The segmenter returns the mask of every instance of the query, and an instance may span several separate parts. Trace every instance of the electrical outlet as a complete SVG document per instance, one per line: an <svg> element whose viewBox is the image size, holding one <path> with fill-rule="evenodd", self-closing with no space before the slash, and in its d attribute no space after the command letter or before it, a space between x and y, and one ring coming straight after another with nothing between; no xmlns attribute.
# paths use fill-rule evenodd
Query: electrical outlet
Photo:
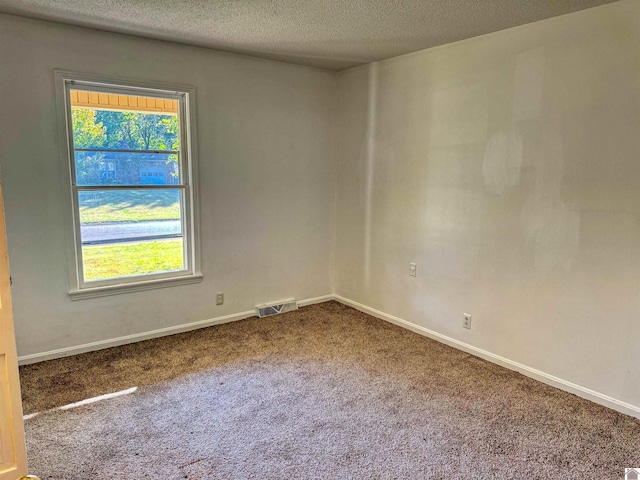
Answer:
<svg viewBox="0 0 640 480"><path fill-rule="evenodd" d="M410 267L409 274L411 276L416 277L417 269L417 264L415 263L410 263Z"/></svg>
<svg viewBox="0 0 640 480"><path fill-rule="evenodd" d="M467 329L471 329L472 316L468 314L464 313L466 314L463 314L464 319L463 320L463 327Z"/></svg>
<svg viewBox="0 0 640 480"><path fill-rule="evenodd" d="M221 292L216 294L216 305L223 305L224 303L224 293Z"/></svg>

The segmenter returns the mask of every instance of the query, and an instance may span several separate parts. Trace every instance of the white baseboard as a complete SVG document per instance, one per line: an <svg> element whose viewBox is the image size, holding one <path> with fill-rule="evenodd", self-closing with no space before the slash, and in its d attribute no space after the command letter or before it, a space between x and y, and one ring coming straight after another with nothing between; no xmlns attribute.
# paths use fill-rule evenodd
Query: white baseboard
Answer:
<svg viewBox="0 0 640 480"><path fill-rule="evenodd" d="M335 296L333 294L329 294L323 296L315 297L298 301L298 306L302 307L306 306L325 302L330 301L335 299Z"/></svg>
<svg viewBox="0 0 640 480"><path fill-rule="evenodd" d="M640 418L640 407L616 399L612 397L554 376L436 332L338 295L331 294L298 301L298 305L302 307L323 302L334 300L385 321L389 322L476 356L552 386L628 415ZM126 344L185 332L201 328L242 320L256 315L255 309L238 313L150 331L141 333L33 354L18 357L19 364L24 365L122 345Z"/></svg>
<svg viewBox="0 0 640 480"><path fill-rule="evenodd" d="M227 323L249 318L257 314L254 310L233 314L199 321L140 333L73 346L29 355L19 356L18 361L19 365L25 365L68 356L109 348L122 345L151 339L185 332L201 328Z"/></svg>
<svg viewBox="0 0 640 480"><path fill-rule="evenodd" d="M552 386L625 414L640 418L640 407L616 399L612 397L554 376L465 343L402 319L388 314L335 294L333 298L339 302L375 317L405 328L432 339L476 356Z"/></svg>
<svg viewBox="0 0 640 480"><path fill-rule="evenodd" d="M33 354L21 356L18 359L19 365L25 365L44 361L98 350L175 334L181 333L201 328L237 321L256 316L256 309L194 322L125 336L109 339ZM298 301L298 306L306 306L333 300L334 296L330 294L327 295L305 299Z"/></svg>

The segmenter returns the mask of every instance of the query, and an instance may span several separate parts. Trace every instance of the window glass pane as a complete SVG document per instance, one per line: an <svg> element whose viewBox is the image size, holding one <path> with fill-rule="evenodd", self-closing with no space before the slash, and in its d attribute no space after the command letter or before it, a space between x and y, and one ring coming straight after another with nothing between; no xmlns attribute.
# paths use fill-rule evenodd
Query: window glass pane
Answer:
<svg viewBox="0 0 640 480"><path fill-rule="evenodd" d="M156 153L166 151L177 152L180 148L180 130L177 100L149 97L111 94L102 92L71 89L70 93L73 141L77 185L111 185L180 184L178 154Z"/></svg>
<svg viewBox="0 0 640 480"><path fill-rule="evenodd" d="M119 189L117 190L82 190L78 192L81 236L85 281L92 281L147 274L185 270L185 258L182 225L182 202L181 191L176 189L149 190Z"/></svg>
<svg viewBox="0 0 640 480"><path fill-rule="evenodd" d="M86 282L132 276L184 270L183 250L183 238L176 238L163 240L141 241L126 243L116 243L97 245L83 245L83 265Z"/></svg>
<svg viewBox="0 0 640 480"><path fill-rule="evenodd" d="M180 183L178 155L173 154L105 151L81 151L75 150L76 174L76 184L80 186L97 185L175 185Z"/></svg>

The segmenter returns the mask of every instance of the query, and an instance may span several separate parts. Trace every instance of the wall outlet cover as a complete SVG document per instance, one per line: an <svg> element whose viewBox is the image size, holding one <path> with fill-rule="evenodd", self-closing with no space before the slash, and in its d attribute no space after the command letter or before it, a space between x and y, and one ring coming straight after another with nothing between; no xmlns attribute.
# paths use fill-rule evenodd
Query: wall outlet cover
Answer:
<svg viewBox="0 0 640 480"><path fill-rule="evenodd" d="M417 264L415 263L411 263L409 264L410 266L409 275L415 277L416 277L417 269Z"/></svg>

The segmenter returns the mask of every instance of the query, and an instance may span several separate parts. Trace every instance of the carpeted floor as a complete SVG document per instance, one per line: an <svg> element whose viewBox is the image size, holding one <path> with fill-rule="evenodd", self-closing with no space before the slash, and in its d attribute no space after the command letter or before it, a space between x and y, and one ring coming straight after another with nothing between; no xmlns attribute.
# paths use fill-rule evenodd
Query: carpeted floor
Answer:
<svg viewBox="0 0 640 480"><path fill-rule="evenodd" d="M31 471L45 479L163 479L458 479L622 479L625 467L640 466L640 421L628 417L333 302L266 319L253 319L20 368ZM69 405L86 399L118 393L87 404Z"/></svg>

